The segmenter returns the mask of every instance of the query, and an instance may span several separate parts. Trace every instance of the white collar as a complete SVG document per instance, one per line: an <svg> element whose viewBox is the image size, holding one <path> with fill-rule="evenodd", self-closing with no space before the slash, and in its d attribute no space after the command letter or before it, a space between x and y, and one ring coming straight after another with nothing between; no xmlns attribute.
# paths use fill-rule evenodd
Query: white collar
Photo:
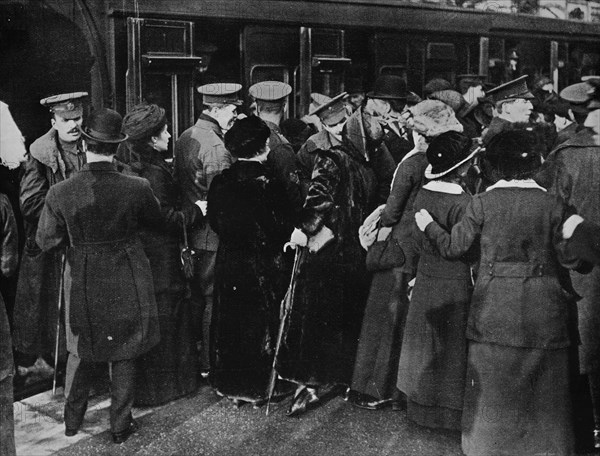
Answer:
<svg viewBox="0 0 600 456"><path fill-rule="evenodd" d="M423 152L419 150L415 148L409 152L401 159L400 163L404 162L404 161L413 156L419 153L421 153Z"/></svg>
<svg viewBox="0 0 600 456"><path fill-rule="evenodd" d="M437 180L433 180L424 185L423 188L431 191L435 192L458 195L459 194L465 193L463 189L459 184Z"/></svg>
<svg viewBox="0 0 600 456"><path fill-rule="evenodd" d="M496 188L529 188L538 189L546 192L546 189L538 185L533 179L515 180L505 181L507 180L502 179L486 189L486 192Z"/></svg>

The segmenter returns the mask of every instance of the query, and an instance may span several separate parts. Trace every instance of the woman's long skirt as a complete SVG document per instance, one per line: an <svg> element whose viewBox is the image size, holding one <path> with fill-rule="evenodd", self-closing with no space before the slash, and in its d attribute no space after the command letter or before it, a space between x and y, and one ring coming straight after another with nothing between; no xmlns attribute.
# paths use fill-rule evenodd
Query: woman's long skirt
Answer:
<svg viewBox="0 0 600 456"><path fill-rule="evenodd" d="M550 350L512 347L469 341L468 365L462 425L462 450L468 456L484 456L546 455L561 456L574 454L574 441L571 414L571 400L569 390L569 348Z"/></svg>
<svg viewBox="0 0 600 456"><path fill-rule="evenodd" d="M407 276L400 268L375 272L373 275L367 303L363 320L351 386L352 390L360 393L369 395L379 400L393 399L397 390L396 383L402 340L402 335L408 307L408 297L401 294L402 281L406 281Z"/></svg>

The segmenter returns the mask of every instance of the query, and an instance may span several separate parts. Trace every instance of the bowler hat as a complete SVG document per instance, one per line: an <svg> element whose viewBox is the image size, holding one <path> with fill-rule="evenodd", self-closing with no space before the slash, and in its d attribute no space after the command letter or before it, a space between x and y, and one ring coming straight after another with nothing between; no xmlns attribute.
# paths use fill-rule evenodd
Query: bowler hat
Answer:
<svg viewBox="0 0 600 456"><path fill-rule="evenodd" d="M400 76L394 75L380 75L376 81L373 90L367 93L367 98L388 99L406 100L407 94L406 82Z"/></svg>
<svg viewBox="0 0 600 456"><path fill-rule="evenodd" d="M449 131L439 135L432 140L427 149L426 154L429 164L425 171L425 177L428 179L436 179L447 174L472 158L476 154L477 149L471 151L472 141L466 136L460 133L453 131Z"/></svg>
<svg viewBox="0 0 600 456"><path fill-rule="evenodd" d="M81 128L83 136L90 140L101 143L120 143L128 138L127 134L121 133L122 125L122 117L117 111L106 108L92 112L85 123Z"/></svg>

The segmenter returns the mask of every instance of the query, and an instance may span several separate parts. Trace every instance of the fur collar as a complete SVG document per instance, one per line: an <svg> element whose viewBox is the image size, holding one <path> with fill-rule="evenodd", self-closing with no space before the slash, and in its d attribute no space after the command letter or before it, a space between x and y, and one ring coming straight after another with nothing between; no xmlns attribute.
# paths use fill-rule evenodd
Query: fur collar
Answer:
<svg viewBox="0 0 600 456"><path fill-rule="evenodd" d="M52 127L48 132L32 143L30 147L30 155L44 165L52 169L53 173L57 173L60 169L60 171L64 180L66 173L66 167L57 145L57 131Z"/></svg>

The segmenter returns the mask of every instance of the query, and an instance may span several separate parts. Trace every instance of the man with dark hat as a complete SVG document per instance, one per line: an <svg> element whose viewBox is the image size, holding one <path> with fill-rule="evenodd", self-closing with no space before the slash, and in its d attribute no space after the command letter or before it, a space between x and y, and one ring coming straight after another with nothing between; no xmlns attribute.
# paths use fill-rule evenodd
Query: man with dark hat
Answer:
<svg viewBox="0 0 600 456"><path fill-rule="evenodd" d="M65 318L69 357L65 385L65 436L75 436L83 423L91 383L97 363L111 363L111 391L110 428L114 443L123 443L137 428L131 413L134 398L135 358L146 352L158 342L160 337L152 274L139 235L139 228L151 229L163 222L159 206L147 180L119 173L112 161L119 143L127 139L127 135L121 133L122 118L115 110L101 109L92 113L82 130L87 146L86 154L87 160L81 171L69 179L50 188L40 217L36 240L42 251L66 251L64 276Z"/></svg>
<svg viewBox="0 0 600 456"><path fill-rule="evenodd" d="M17 350L28 355L39 355L38 359L29 371L37 372L45 376L52 376L52 369L41 356L54 352L58 314L58 293L61 261L58 254L42 252L35 240L39 219L47 192L55 184L69 178L84 166L86 158L82 145L80 129L83 120L84 102L88 95L85 91L57 95L42 99L39 103L50 110L51 129L31 144L20 185L20 201L22 214L25 222L26 241L24 249L19 278L14 313L14 343ZM18 365L26 362L17 360Z"/></svg>
<svg viewBox="0 0 600 456"><path fill-rule="evenodd" d="M600 77L574 84L562 90L560 96L577 104L585 100L589 113L584 123L585 127L562 144L550 154L536 180L551 192L557 194L568 204L572 205L585 220L596 224L600 224L600 196L597 173L600 168L600 143L598 136L600 129ZM594 414L594 436L596 448L600 448L600 335L598 329L600 325L600 311L598 305L600 294L598 286L600 282L600 269L597 265L589 274L572 273L571 278L574 288L583 298L577 302L581 344L579 348L580 372L588 376Z"/></svg>
<svg viewBox="0 0 600 456"><path fill-rule="evenodd" d="M429 95L432 93L443 90L449 90L453 88L451 83L447 80L442 78L433 78L426 83L423 89L423 95L425 98L429 98Z"/></svg>
<svg viewBox="0 0 600 456"><path fill-rule="evenodd" d="M467 104L466 108L464 108L460 116L464 123L466 131L478 132L474 137L479 137L483 128L488 126L482 120L483 114L478 112L484 108L481 102L485 95L484 85L485 75L471 74L462 74L457 76L457 89L462 95Z"/></svg>
<svg viewBox="0 0 600 456"><path fill-rule="evenodd" d="M487 96L494 105L493 116L489 126L483 133L481 139L484 145L488 143L494 136L508 127L513 123L517 123L528 122L533 108L532 100L535 98L528 89L526 83L528 76L524 75L518 78L496 87L487 92Z"/></svg>
<svg viewBox="0 0 600 456"><path fill-rule="evenodd" d="M197 253L195 265L194 277L190 283L194 310L194 322L201 333L200 368L206 377L210 368L209 359L209 332L213 299L214 269L218 244L218 237L210 227L206 218L207 198L209 187L213 178L231 165L234 159L225 146L223 140L224 134L233 124L237 117L237 108L243 103L238 96L242 85L233 83L214 83L201 86L197 90L202 95L204 108L195 125L184 131L175 144L174 175L183 197L182 210L188 213L194 212L190 209L195 205L201 209L201 214L191 220L187 221L190 234L189 245Z"/></svg>
<svg viewBox="0 0 600 456"><path fill-rule="evenodd" d="M269 142L270 153L267 157L266 165L270 172L285 186L288 198L298 210L302 203L302 199L296 163L296 157L290 142L281 134L280 125L284 115L288 97L292 90L291 85L278 81L264 81L255 84L249 88L249 94L256 100L257 110L257 116L265 122L271 131Z"/></svg>
<svg viewBox="0 0 600 456"><path fill-rule="evenodd" d="M376 80L373 90L367 93L367 102L365 111L374 116L381 124L385 134L383 141L397 165L405 155L413 149L414 145L411 132L405 126L401 114L405 110L407 95L406 83L403 78L395 75L382 75Z"/></svg>

